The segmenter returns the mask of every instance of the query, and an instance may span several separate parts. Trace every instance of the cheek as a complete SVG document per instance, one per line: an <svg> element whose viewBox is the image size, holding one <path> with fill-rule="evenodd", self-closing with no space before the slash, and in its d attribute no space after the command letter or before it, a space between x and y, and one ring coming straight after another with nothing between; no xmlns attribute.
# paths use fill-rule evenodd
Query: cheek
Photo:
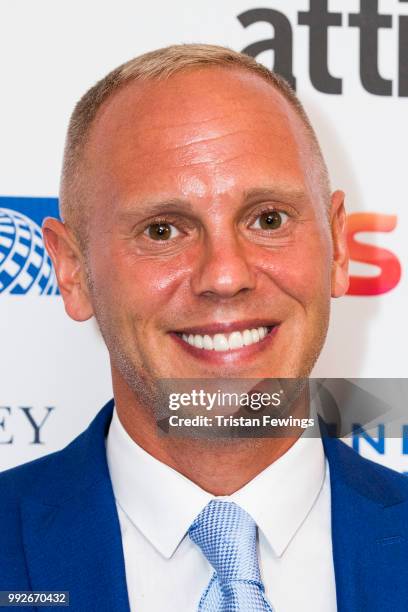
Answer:
<svg viewBox="0 0 408 612"><path fill-rule="evenodd" d="M109 299L128 311L135 318L153 318L161 310L169 305L179 294L179 287L191 272L191 258L184 255L170 258L146 257L137 256L130 254L124 255L119 253L112 256L112 264L108 277L106 273L106 269L102 266L101 272L102 280L105 290L111 294Z"/></svg>
<svg viewBox="0 0 408 612"><path fill-rule="evenodd" d="M297 242L277 253L266 256L263 265L263 270L268 273L280 290L304 307L322 306L322 302L329 302L330 296L331 264L331 254L330 241L323 235L316 233L302 243Z"/></svg>

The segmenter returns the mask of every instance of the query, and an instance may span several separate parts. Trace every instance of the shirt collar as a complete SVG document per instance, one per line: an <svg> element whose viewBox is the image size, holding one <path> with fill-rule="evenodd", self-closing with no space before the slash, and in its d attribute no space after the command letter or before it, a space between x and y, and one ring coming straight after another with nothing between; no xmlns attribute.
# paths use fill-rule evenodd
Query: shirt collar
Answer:
<svg viewBox="0 0 408 612"><path fill-rule="evenodd" d="M259 474L242 488L228 498L239 505L250 514L255 521L277 556L281 556L304 521L318 498L325 476L325 459L322 441L320 437L311 437L302 435L283 455Z"/></svg>
<svg viewBox="0 0 408 612"><path fill-rule="evenodd" d="M172 556L195 518L214 496L207 492L175 470L156 459L130 438L120 421L115 407L109 430L106 445L109 470L116 501L131 521L166 559ZM316 501L324 480L325 470L325 459L321 438L301 436L287 452L234 494L218 498L237 503L252 516L277 556L281 556Z"/></svg>

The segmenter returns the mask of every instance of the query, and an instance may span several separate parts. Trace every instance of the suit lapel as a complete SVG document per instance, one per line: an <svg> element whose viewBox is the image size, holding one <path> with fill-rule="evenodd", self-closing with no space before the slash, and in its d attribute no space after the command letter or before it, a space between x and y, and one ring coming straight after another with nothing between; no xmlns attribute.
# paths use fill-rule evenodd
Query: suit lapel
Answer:
<svg viewBox="0 0 408 612"><path fill-rule="evenodd" d="M61 453L54 454L44 466L37 489L43 492L41 498L26 498L21 505L24 545L32 590L57 590L70 591L70 606L77 612L88 612L93 609L102 612L129 612L128 600L120 528L106 460L105 437L111 418L113 404L111 401L98 415L87 430Z"/></svg>
<svg viewBox="0 0 408 612"><path fill-rule="evenodd" d="M406 612L408 604L408 482L400 475L359 457L356 453L338 440L324 437L324 446L330 469L332 506L332 538L338 609L339 612L379 612L385 610L396 612Z"/></svg>

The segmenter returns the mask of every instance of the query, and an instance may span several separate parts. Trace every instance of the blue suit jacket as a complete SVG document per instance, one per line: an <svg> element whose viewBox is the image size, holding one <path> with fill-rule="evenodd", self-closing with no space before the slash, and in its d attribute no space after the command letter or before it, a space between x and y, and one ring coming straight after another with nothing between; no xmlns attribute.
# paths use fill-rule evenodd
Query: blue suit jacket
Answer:
<svg viewBox="0 0 408 612"><path fill-rule="evenodd" d="M70 591L70 609L74 612L128 612L129 608L119 523L107 465L104 440L111 420L113 405L112 400L101 410L88 428L65 449L0 474L0 590L25 590ZM340 441L324 436L324 445L330 468L332 495L332 527L333 551L338 607L339 612L408 612L408 478L362 458Z"/></svg>

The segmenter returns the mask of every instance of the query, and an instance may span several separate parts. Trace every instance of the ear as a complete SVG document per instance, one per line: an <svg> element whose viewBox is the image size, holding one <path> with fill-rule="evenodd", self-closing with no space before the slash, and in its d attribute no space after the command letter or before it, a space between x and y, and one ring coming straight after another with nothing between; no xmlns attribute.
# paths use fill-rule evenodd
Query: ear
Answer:
<svg viewBox="0 0 408 612"><path fill-rule="evenodd" d="M333 256L331 278L331 297L342 297L346 292L349 285L349 275L348 270L349 260L349 256L347 244L347 237L346 214L344 204L345 194L341 191L335 191L331 197L330 222L332 238L333 252Z"/></svg>
<svg viewBox="0 0 408 612"><path fill-rule="evenodd" d="M66 224L54 218L46 218L42 226L44 242L54 266L60 291L63 298L66 312L73 319L77 321L84 321L93 316L93 310L86 281L85 266L84 259L76 239Z"/></svg>

